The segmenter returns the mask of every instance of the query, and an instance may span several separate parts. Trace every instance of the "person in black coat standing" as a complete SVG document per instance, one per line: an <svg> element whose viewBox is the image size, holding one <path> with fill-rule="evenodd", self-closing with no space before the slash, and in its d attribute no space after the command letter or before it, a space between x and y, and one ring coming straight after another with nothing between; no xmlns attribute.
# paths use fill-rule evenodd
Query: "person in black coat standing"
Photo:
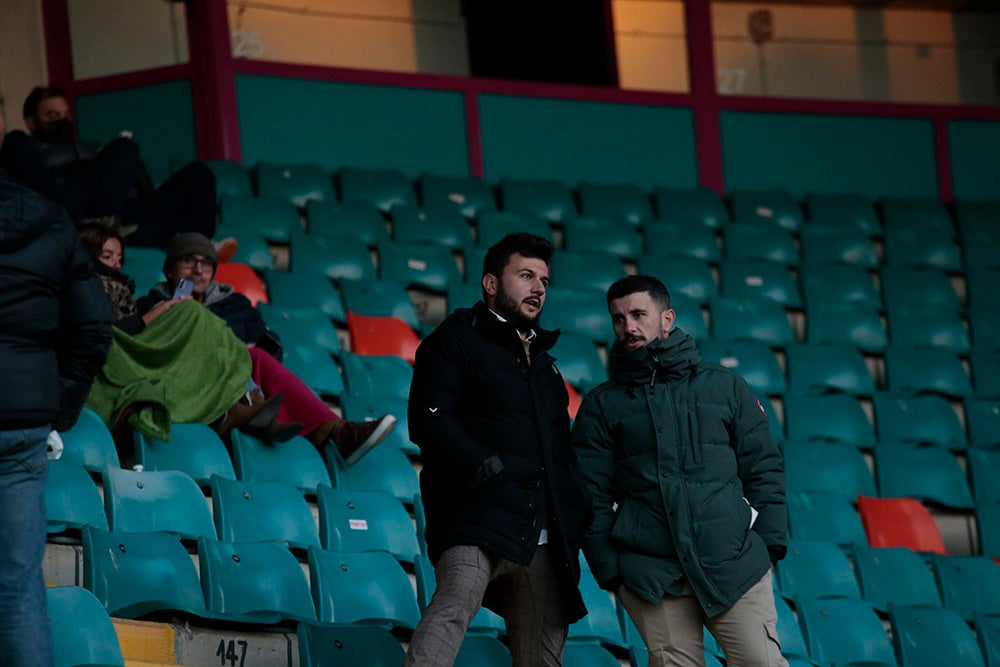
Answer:
<svg viewBox="0 0 1000 667"><path fill-rule="evenodd" d="M483 300L470 308L457 310L423 341L417 350L409 406L410 436L422 451L421 493L427 519L425 535L430 558L436 567L437 589L412 639L405 665L452 665L471 619L482 604L504 616L515 666L561 665L568 625L587 614L579 590L579 548L593 513L570 444L567 389L549 351L560 333L539 328L537 321L545 302L553 245L541 237L519 232L506 237L488 250L483 266Z"/></svg>
<svg viewBox="0 0 1000 667"><path fill-rule="evenodd" d="M50 667L54 660L51 629L46 613L46 596L42 565L46 542L45 486L47 474L47 441L52 431L67 430L77 420L95 374L104 363L111 340L111 312L100 282L65 210L14 181L0 168L0 310L0 527L0 666ZM0 142L5 124L0 116Z"/></svg>

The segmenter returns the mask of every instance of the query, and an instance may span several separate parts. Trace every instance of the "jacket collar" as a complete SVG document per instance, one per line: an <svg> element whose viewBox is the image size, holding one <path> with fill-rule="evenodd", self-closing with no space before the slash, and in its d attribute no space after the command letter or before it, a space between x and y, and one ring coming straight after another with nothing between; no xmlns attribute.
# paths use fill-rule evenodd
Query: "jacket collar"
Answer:
<svg viewBox="0 0 1000 667"><path fill-rule="evenodd" d="M221 301L230 296L235 292L235 288L231 285L220 283L214 281L209 284L204 302L204 306L210 306ZM165 300L169 300L173 293L168 282L164 281L156 284L151 290L151 294Z"/></svg>
<svg viewBox="0 0 1000 667"><path fill-rule="evenodd" d="M697 366L701 360L695 340L689 335L676 327L666 339L655 341L634 351L627 350L616 340L612 346L609 361L609 373L612 380L620 384L641 384L652 383L656 380L669 381L679 380L688 374L696 372Z"/></svg>
<svg viewBox="0 0 1000 667"><path fill-rule="evenodd" d="M515 327L508 322L502 322L481 300L472 307L473 319L473 326L481 330L489 337L497 342L514 350L523 350L523 343ZM532 357L549 350L554 346L560 335L560 330L549 330L541 328L536 324L533 328L535 335L531 342Z"/></svg>

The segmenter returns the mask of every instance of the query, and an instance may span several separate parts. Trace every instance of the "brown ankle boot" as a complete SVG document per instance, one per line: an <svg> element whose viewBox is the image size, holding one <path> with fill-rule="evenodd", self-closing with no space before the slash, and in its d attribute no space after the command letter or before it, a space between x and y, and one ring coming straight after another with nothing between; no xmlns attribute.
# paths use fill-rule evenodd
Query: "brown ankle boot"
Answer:
<svg viewBox="0 0 1000 667"><path fill-rule="evenodd" d="M300 423L285 423L276 418L263 429L257 429L245 426L240 429L264 441L275 443L286 442L299 433L304 425Z"/></svg>
<svg viewBox="0 0 1000 667"><path fill-rule="evenodd" d="M254 389L243 396L220 418L212 424L213 430L222 435L234 428L262 430L266 428L274 421L283 398L281 393L266 399L260 389Z"/></svg>

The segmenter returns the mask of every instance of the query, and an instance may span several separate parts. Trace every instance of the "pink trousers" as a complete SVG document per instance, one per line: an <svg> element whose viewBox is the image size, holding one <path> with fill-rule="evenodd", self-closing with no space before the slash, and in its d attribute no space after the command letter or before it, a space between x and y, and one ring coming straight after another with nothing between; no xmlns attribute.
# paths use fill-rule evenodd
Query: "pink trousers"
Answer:
<svg viewBox="0 0 1000 667"><path fill-rule="evenodd" d="M341 419L294 374L267 352L258 348L249 348L252 364L252 378L267 398L280 393L284 396L278 414L278 420L287 423L300 423L304 425L299 435L306 436L322 424L332 419Z"/></svg>

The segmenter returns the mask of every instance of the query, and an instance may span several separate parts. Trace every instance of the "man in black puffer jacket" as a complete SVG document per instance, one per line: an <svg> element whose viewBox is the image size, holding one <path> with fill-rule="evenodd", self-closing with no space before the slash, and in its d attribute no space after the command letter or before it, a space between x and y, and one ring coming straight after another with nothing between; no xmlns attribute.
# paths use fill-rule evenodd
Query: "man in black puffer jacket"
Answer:
<svg viewBox="0 0 1000 667"><path fill-rule="evenodd" d="M101 284L67 214L62 208L20 185L0 169L0 309L0 533L0 665L51 666L53 654L42 567L46 538L46 521L43 492L47 474L46 442L51 430L67 430L77 419L95 374L104 363L111 340L111 312ZM0 117L0 140L3 135L3 123Z"/></svg>
<svg viewBox="0 0 1000 667"><path fill-rule="evenodd" d="M606 296L617 340L610 351L610 379L584 397L573 431L573 442L597 515L585 539L584 552L600 586L617 593L646 642L650 665L704 665L702 624L706 625L724 650L728 665L743 667L785 666L776 632L776 614L771 577L771 564L784 556L786 545L786 512L782 458L769 433L765 413L741 376L719 365L702 363L693 338L672 326L675 318L666 288L657 278L631 275L611 285Z"/></svg>
<svg viewBox="0 0 1000 667"><path fill-rule="evenodd" d="M536 325L544 303L549 278L548 263L554 249L549 241L529 234L514 234L503 239L486 252L482 280L484 301L453 313L421 344L417 352L409 406L410 435L422 454L421 491L427 519L426 537L430 558L435 563L438 587L410 644L406 665L452 665L470 621L482 603L505 617L514 666L561 665L568 625L587 613L578 589L580 541L592 515L569 441L568 396L564 381L548 352L559 336Z"/></svg>

